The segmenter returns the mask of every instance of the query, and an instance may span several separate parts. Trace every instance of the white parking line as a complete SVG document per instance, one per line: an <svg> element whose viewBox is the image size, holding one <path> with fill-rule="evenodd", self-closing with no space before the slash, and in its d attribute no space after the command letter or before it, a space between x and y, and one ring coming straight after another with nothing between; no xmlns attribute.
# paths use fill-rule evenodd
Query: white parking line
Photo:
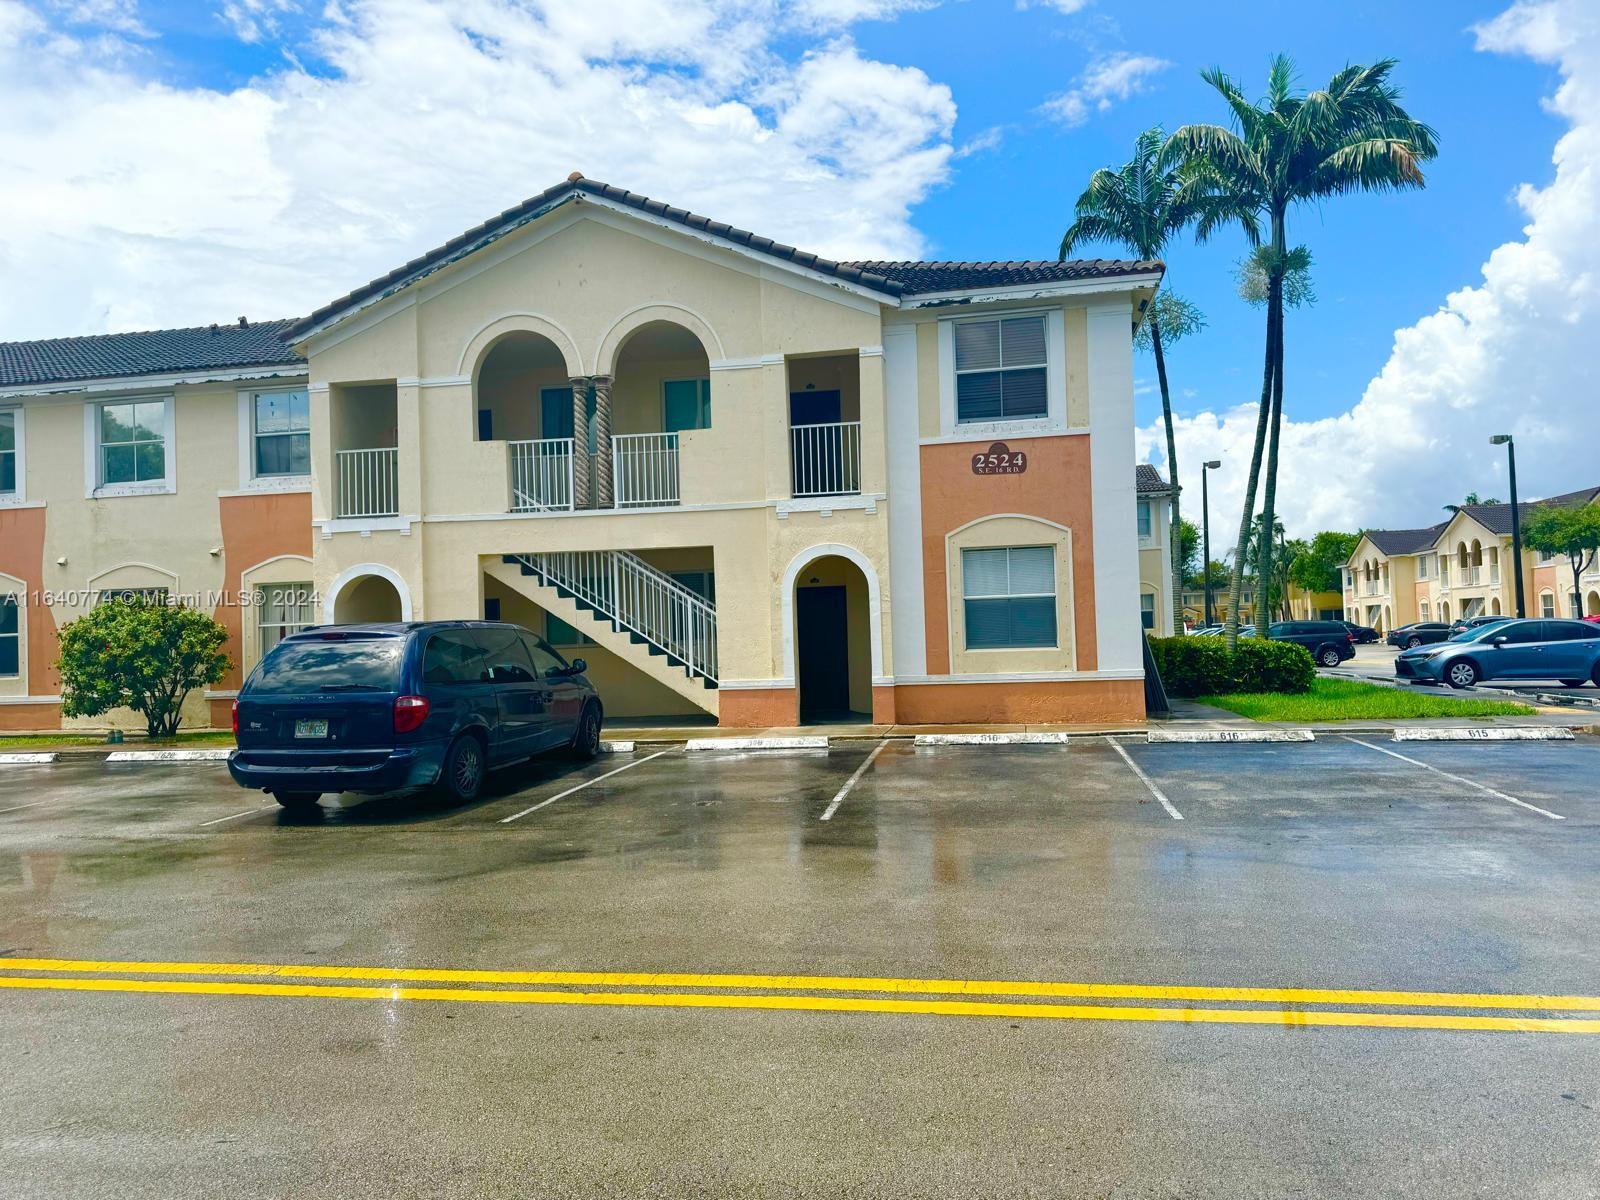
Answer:
<svg viewBox="0 0 1600 1200"><path fill-rule="evenodd" d="M1154 797L1174 820L1184 820L1182 815L1162 791L1138 765L1127 752L1123 746L1112 737L1108 736L1104 739L1115 750L1134 773L1145 785Z"/></svg>
<svg viewBox="0 0 1600 1200"><path fill-rule="evenodd" d="M664 750L649 755L589 780L548 798L522 811L502 819L499 823L510 823L575 793L615 775L642 765L669 752Z"/></svg>
<svg viewBox="0 0 1600 1200"><path fill-rule="evenodd" d="M1422 768L1453 782L1471 787L1494 797L1555 820L1565 820L1563 816L1524 801L1472 780L1449 773L1424 762L1346 734L1346 740Z"/></svg>
<svg viewBox="0 0 1600 1200"><path fill-rule="evenodd" d="M0 808L0 814L18 811L51 803L51 801L40 801L4 808Z"/></svg>
<svg viewBox="0 0 1600 1200"><path fill-rule="evenodd" d="M848 794L871 767L878 756L886 746L887 741L880 741L835 795L821 816L822 821L830 820Z"/></svg>
<svg viewBox="0 0 1600 1200"><path fill-rule="evenodd" d="M275 803L267 806L259 806L245 811L200 823L200 827L205 827L223 823L254 814L281 808Z"/></svg>

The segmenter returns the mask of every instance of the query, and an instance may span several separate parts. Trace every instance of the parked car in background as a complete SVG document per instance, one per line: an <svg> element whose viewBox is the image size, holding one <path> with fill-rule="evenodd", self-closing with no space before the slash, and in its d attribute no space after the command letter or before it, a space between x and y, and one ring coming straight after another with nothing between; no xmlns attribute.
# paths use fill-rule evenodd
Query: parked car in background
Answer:
<svg viewBox="0 0 1600 1200"><path fill-rule="evenodd" d="M1450 625L1442 622L1419 622L1399 627L1390 631L1385 640L1387 644L1398 647L1411 648L1446 641L1451 635Z"/></svg>
<svg viewBox="0 0 1600 1200"><path fill-rule="evenodd" d="M1380 640L1380 635L1376 629L1364 626L1348 621L1338 622L1343 625L1350 634L1353 642L1358 645L1375 643Z"/></svg>
<svg viewBox="0 0 1600 1200"><path fill-rule="evenodd" d="M310 809L324 793L380 793L428 786L457 803L476 798L488 771L555 749L586 758L598 753L603 708L579 658L569 663L540 637L511 623L453 621L315 627L283 638L253 671L233 705L233 727L238 746L227 760L231 776L243 787L268 791L286 809Z"/></svg>
<svg viewBox="0 0 1600 1200"><path fill-rule="evenodd" d="M1459 618L1450 625L1452 636L1457 636L1470 630L1492 623L1500 622L1510 619L1502 615L1481 615L1468 618Z"/></svg>
<svg viewBox="0 0 1600 1200"><path fill-rule="evenodd" d="M1289 621L1274 623L1268 627L1268 637L1273 640L1291 642L1305 648L1319 665L1326 667L1337 666L1355 655L1353 636L1341 621Z"/></svg>
<svg viewBox="0 0 1600 1200"><path fill-rule="evenodd" d="M1581 618L1583 621L1587 622L1600 624L1600 614L1591 614Z"/></svg>
<svg viewBox="0 0 1600 1200"><path fill-rule="evenodd" d="M1475 628L1440 645L1406 650L1396 657L1396 677L1422 683L1447 683L1454 688L1466 688L1487 680L1555 680L1568 687L1577 687L1591 681L1600 686L1600 624L1574 620L1552 619L1507 619Z"/></svg>

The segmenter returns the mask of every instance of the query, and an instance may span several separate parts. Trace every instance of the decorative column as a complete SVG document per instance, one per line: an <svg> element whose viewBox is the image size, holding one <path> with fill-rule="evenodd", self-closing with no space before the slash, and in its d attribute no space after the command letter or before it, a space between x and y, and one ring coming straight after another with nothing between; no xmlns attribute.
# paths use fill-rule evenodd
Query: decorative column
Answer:
<svg viewBox="0 0 1600 1200"><path fill-rule="evenodd" d="M588 451L588 429L587 398L590 381L588 377L578 376L570 378L572 394L573 416L573 505L575 509L591 508L591 463Z"/></svg>
<svg viewBox="0 0 1600 1200"><path fill-rule="evenodd" d="M614 506L613 484L614 480L611 408L612 376L598 375L591 377L595 398L594 424L597 454L593 490L595 508L610 508Z"/></svg>

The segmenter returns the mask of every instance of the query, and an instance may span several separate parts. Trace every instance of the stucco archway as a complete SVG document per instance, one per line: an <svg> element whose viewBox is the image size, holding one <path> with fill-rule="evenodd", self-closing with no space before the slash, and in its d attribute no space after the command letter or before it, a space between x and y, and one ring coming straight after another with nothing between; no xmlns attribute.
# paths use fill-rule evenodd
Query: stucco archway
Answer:
<svg viewBox="0 0 1600 1200"><path fill-rule="evenodd" d="M874 685L889 682L885 679L881 609L881 592L878 574L870 560L856 548L840 544L816 544L796 555L786 569L780 585L783 675L789 681L796 681L794 630L795 626L794 592L801 572L817 559L834 556L847 560L858 568L864 578L867 590L871 677Z"/></svg>
<svg viewBox="0 0 1600 1200"><path fill-rule="evenodd" d="M398 572L382 564L366 563L350 568L337 577L329 589L323 604L324 623L333 624L412 620L412 601L408 586Z"/></svg>
<svg viewBox="0 0 1600 1200"><path fill-rule="evenodd" d="M647 325L658 324L677 326L691 334L700 344L709 360L719 360L726 357L721 340L709 323L698 313L681 305L656 303L641 306L622 315L603 336L594 353L595 374L614 377L622 349L632 335Z"/></svg>

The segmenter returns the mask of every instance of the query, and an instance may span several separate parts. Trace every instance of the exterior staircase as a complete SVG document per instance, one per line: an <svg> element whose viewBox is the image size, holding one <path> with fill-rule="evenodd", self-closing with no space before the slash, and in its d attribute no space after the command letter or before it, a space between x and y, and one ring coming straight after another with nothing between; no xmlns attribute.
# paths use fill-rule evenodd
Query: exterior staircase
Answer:
<svg viewBox="0 0 1600 1200"><path fill-rule="evenodd" d="M522 592L544 609L681 696L714 715L718 710L716 606L686 586L629 551L602 550L507 555L487 568L492 576Z"/></svg>

